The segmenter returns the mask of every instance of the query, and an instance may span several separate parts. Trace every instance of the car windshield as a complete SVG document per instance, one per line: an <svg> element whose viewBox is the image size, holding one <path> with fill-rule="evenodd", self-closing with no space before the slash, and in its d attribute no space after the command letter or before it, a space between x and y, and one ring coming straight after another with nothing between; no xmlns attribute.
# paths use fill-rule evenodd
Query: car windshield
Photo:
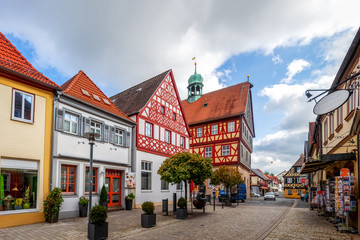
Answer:
<svg viewBox="0 0 360 240"><path fill-rule="evenodd" d="M269 192L268 192L264 195L273 195L273 193Z"/></svg>

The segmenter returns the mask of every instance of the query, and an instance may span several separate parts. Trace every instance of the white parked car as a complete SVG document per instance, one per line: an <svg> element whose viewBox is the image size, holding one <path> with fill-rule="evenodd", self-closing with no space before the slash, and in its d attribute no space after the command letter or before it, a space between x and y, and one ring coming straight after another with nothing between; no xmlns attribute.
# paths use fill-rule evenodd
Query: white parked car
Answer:
<svg viewBox="0 0 360 240"><path fill-rule="evenodd" d="M275 201L276 199L275 193L273 192L266 192L264 196L264 200L265 200L269 199Z"/></svg>

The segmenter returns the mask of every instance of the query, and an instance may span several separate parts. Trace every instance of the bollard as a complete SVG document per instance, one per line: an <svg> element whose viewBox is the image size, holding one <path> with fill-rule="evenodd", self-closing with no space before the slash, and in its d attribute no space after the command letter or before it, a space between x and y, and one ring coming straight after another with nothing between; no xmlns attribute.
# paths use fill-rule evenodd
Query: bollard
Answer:
<svg viewBox="0 0 360 240"><path fill-rule="evenodd" d="M210 195L206 195L206 201L210 203L211 205L211 195L209 194Z"/></svg>
<svg viewBox="0 0 360 240"><path fill-rule="evenodd" d="M173 193L173 214L177 213L176 212L177 198L177 193Z"/></svg>
<svg viewBox="0 0 360 240"><path fill-rule="evenodd" d="M214 194L213 205L213 209L215 212L215 200L216 198Z"/></svg>
<svg viewBox="0 0 360 240"><path fill-rule="evenodd" d="M166 212L166 217L168 214L168 199L163 199L162 202L162 212Z"/></svg>

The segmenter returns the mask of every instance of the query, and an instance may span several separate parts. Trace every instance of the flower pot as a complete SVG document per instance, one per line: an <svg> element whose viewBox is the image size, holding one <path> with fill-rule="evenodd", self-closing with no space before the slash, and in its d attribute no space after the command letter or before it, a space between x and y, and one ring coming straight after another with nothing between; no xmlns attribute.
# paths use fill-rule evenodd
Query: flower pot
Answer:
<svg viewBox="0 0 360 240"><path fill-rule="evenodd" d="M143 213L145 214L141 214L141 226L145 228L149 228L152 227L156 225L156 214L147 214Z"/></svg>
<svg viewBox="0 0 360 240"><path fill-rule="evenodd" d="M108 202L107 201L105 202L99 202L100 205L106 207L106 210L108 210Z"/></svg>
<svg viewBox="0 0 360 240"><path fill-rule="evenodd" d="M52 215L48 215L50 216L46 219L47 222L52 223L57 223L58 222L59 212L57 212L54 216L52 220Z"/></svg>
<svg viewBox="0 0 360 240"><path fill-rule="evenodd" d="M125 199L125 204L126 210L132 210L132 206L133 200L131 199Z"/></svg>
<svg viewBox="0 0 360 240"><path fill-rule="evenodd" d="M179 219L183 219L187 218L188 214L187 213L187 209L185 208L177 208L176 213L176 218Z"/></svg>
<svg viewBox="0 0 360 240"><path fill-rule="evenodd" d="M30 207L30 203L24 203L23 206L24 209L29 209Z"/></svg>
<svg viewBox="0 0 360 240"><path fill-rule="evenodd" d="M82 217L87 217L88 209L88 205L79 205L79 216Z"/></svg>
<svg viewBox="0 0 360 240"><path fill-rule="evenodd" d="M108 222L103 223L105 224L98 224L88 223L88 239L92 240L96 240L105 239L108 237Z"/></svg>

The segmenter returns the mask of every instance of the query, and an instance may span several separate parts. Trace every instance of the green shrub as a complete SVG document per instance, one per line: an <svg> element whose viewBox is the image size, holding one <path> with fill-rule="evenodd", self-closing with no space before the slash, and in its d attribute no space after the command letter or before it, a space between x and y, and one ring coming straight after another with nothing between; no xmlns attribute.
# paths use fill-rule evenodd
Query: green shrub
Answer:
<svg viewBox="0 0 360 240"><path fill-rule="evenodd" d="M100 197L100 202L106 202L108 201L107 192L105 185L104 184L101 190Z"/></svg>
<svg viewBox="0 0 360 240"><path fill-rule="evenodd" d="M126 197L126 199L131 200L132 200L136 197L135 196L133 193L129 193Z"/></svg>
<svg viewBox="0 0 360 240"><path fill-rule="evenodd" d="M154 206L153 202L147 201L148 202L144 202L142 205L142 210L147 214L153 214L154 212L155 207Z"/></svg>
<svg viewBox="0 0 360 240"><path fill-rule="evenodd" d="M79 199L79 203L77 204L84 206L88 206L89 200L87 197L83 196L82 195Z"/></svg>
<svg viewBox="0 0 360 240"><path fill-rule="evenodd" d="M187 201L184 197L180 197L178 200L177 205L179 208L186 208L187 202Z"/></svg>
<svg viewBox="0 0 360 240"><path fill-rule="evenodd" d="M90 218L91 223L96 224L104 224L106 222L107 216L107 212L106 207L99 205L95 205L95 206L91 208L89 216Z"/></svg>
<svg viewBox="0 0 360 240"><path fill-rule="evenodd" d="M45 199L43 204L44 208L44 211L45 219L50 222L54 222L53 221L58 215L59 211L63 201L61 189L59 188L54 188L46 198L46 201Z"/></svg>

